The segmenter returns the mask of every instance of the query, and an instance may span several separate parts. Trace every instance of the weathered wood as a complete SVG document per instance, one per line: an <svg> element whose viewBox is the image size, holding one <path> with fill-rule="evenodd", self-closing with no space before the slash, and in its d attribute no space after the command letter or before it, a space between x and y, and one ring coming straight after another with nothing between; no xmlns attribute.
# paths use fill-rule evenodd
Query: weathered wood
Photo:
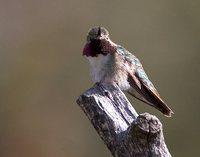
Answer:
<svg viewBox="0 0 200 157"><path fill-rule="evenodd" d="M119 89L117 85L108 85L96 84L96 85L82 94L78 99L77 102L89 119L100 136L111 152L114 157L171 157L171 156L166 146L163 135L162 126L161 122L154 116L147 113L142 114L138 116L138 115L133 107L129 102L123 92Z"/></svg>

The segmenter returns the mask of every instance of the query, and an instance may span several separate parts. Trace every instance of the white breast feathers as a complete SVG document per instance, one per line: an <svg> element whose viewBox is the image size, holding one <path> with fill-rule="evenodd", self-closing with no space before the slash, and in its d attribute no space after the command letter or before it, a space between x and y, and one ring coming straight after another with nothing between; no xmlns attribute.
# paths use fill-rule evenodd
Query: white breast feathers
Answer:
<svg viewBox="0 0 200 157"><path fill-rule="evenodd" d="M107 72L106 64L108 61L110 57L110 54L105 55L99 54L98 57L88 57L90 63L91 69L91 76L94 83L99 82L101 81L106 74Z"/></svg>

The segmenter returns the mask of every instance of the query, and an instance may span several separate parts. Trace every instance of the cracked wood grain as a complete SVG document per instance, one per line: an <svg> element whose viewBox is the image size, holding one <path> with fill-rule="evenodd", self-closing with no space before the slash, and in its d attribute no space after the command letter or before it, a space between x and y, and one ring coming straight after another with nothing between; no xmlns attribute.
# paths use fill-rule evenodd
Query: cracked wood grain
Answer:
<svg viewBox="0 0 200 157"><path fill-rule="evenodd" d="M162 125L158 118L154 116L147 113L142 114L138 115L134 108L127 99L123 92L119 89L117 85L111 85L95 84L92 88L80 95L77 101L79 105L91 122L101 138L107 146L110 151L114 157L171 157L164 140Z"/></svg>

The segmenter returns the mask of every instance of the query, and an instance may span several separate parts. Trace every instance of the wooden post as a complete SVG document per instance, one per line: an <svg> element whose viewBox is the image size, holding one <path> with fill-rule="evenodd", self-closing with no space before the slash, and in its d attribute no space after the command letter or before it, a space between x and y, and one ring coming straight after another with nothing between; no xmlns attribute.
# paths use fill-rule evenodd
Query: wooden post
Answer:
<svg viewBox="0 0 200 157"><path fill-rule="evenodd" d="M96 85L82 94L78 99L77 102L81 108L85 113L102 139L109 149L114 157L171 157L164 140L161 122L154 116L147 113L142 114L138 115L134 108L129 102L124 94L117 85L110 85L96 84Z"/></svg>

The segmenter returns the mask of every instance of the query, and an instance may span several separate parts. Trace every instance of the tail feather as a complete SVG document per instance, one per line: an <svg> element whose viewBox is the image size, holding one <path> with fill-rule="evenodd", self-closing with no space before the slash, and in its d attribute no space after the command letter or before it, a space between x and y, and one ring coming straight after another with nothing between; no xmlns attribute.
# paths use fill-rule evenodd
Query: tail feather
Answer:
<svg viewBox="0 0 200 157"><path fill-rule="evenodd" d="M171 114L173 114L173 112L163 100L153 92L147 88L146 87L147 91L146 91L150 97L149 101L152 105L153 103L153 106L163 113L165 116L171 117Z"/></svg>
<svg viewBox="0 0 200 157"><path fill-rule="evenodd" d="M151 96L145 96L145 97L141 95L141 94L136 91L135 92L132 88L132 90L129 90L128 93L136 98L141 101L157 109L166 116L169 117L171 117L171 114L173 114L173 112L167 105L167 104L162 101L159 101L158 99L158 101L154 98L148 98Z"/></svg>
<svg viewBox="0 0 200 157"><path fill-rule="evenodd" d="M136 80L135 81L136 77L129 77L129 79L128 80L133 89L128 91L128 93L140 100L159 110L161 112L166 116L170 118L172 113L173 115L173 111L168 107L166 103L162 100L157 92L155 92L149 88L144 84L139 81L140 80Z"/></svg>

